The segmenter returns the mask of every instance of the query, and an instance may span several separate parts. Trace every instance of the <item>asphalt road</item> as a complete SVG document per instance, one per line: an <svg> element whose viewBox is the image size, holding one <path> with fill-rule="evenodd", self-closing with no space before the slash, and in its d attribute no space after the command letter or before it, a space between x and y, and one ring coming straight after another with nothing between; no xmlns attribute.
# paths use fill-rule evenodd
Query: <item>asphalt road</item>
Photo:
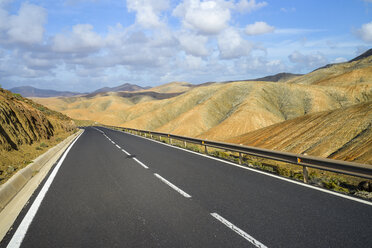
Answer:
<svg viewBox="0 0 372 248"><path fill-rule="evenodd" d="M57 172L39 207L34 207L38 194L34 196L2 243L0 247L17 247L17 242L22 247L264 247L372 247L372 206L296 184L175 148L128 134L103 128L96 129L89 127L81 136L72 147ZM28 228L24 228L25 219L30 219L28 212L36 208L36 212L29 222ZM40 186L41 193L48 182Z"/></svg>

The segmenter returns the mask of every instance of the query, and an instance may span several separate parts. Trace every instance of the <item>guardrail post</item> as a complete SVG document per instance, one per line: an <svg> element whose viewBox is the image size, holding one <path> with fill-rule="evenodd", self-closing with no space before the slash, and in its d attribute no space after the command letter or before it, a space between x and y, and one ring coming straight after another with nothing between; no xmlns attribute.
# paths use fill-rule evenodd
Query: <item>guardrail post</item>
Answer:
<svg viewBox="0 0 372 248"><path fill-rule="evenodd" d="M303 166L303 181L304 183L308 183L309 181L308 171L306 166ZM297 158L297 164L300 164L301 162L301 158Z"/></svg>
<svg viewBox="0 0 372 248"><path fill-rule="evenodd" d="M243 153L239 152L239 163L241 166L242 162L242 154Z"/></svg>
<svg viewBox="0 0 372 248"><path fill-rule="evenodd" d="M204 153L207 154L208 154L207 145L206 146L203 140L202 143L203 144L205 149L204 148Z"/></svg>
<svg viewBox="0 0 372 248"><path fill-rule="evenodd" d="M185 140L184 142L184 146L186 149L187 144Z"/></svg>
<svg viewBox="0 0 372 248"><path fill-rule="evenodd" d="M173 145L172 138L170 138L169 141L170 144Z"/></svg>
<svg viewBox="0 0 372 248"><path fill-rule="evenodd" d="M304 183L308 183L309 181L308 171L306 166L303 166L303 179Z"/></svg>

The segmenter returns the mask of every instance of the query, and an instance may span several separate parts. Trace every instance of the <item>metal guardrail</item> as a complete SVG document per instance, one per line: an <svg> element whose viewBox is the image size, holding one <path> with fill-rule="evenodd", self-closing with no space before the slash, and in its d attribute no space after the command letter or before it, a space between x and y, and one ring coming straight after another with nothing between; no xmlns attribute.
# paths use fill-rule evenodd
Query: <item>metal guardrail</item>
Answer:
<svg viewBox="0 0 372 248"><path fill-rule="evenodd" d="M372 179L372 165L337 160L299 154L289 153L254 147L213 141L187 137L165 133L148 131L144 130L111 126L104 125L105 127L119 129L128 132L134 132L138 134L143 134L147 137L148 134L151 139L153 135L168 138L171 145L173 140L179 140L184 142L184 146L186 147L187 142L204 146L205 148L205 153L208 153L207 147L217 148L239 153L239 164L242 164L242 154L252 155L255 156L289 163L297 165L303 166L304 183L308 183L308 174L307 167L313 168L344 174L360 177L368 179Z"/></svg>

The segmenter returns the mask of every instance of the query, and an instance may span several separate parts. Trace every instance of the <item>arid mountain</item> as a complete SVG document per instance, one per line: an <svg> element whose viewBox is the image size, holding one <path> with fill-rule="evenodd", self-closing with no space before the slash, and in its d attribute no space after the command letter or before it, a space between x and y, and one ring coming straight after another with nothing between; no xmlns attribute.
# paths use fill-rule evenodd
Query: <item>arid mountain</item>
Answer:
<svg viewBox="0 0 372 248"><path fill-rule="evenodd" d="M359 104L344 108L305 115L294 119L279 123L236 137L226 140L229 142L277 150L311 155L372 164L372 101Z"/></svg>
<svg viewBox="0 0 372 248"><path fill-rule="evenodd" d="M185 92L191 89L196 86L192 84L185 82L173 82L165 84L156 87L150 88L143 91L148 91L160 93L178 93Z"/></svg>
<svg viewBox="0 0 372 248"><path fill-rule="evenodd" d="M112 125L121 125L126 119L124 118L126 109L137 104L171 98L181 94L179 93L162 93L141 91L139 92L108 92L95 94L91 94L84 96L73 97L65 98L61 97L57 98L34 98L33 100L43 105L48 106L57 111L64 113L74 119L79 119L90 120Z"/></svg>
<svg viewBox="0 0 372 248"><path fill-rule="evenodd" d="M350 87L324 87L309 85L287 84L281 84L270 82L237 82L228 84L218 83L206 86L194 88L180 95L160 100L147 96L135 98L122 97L117 93L111 93L90 98L84 97L62 98L40 98L35 101L68 115L73 118L92 120L111 125L115 125L167 132L184 135L205 137L211 139L222 140L242 134L277 123L311 113L339 108L343 106L348 106L372 99L372 84Z"/></svg>
<svg viewBox="0 0 372 248"><path fill-rule="evenodd" d="M11 91L11 92L20 94L24 97L56 97L61 96L68 97L83 94L81 93L65 91L59 91L43 89L40 89L29 86L22 86L20 87L15 87L9 90Z"/></svg>
<svg viewBox="0 0 372 248"><path fill-rule="evenodd" d="M296 77L286 82L245 81L225 83L211 83L194 86L186 83L172 83L146 90L135 92L131 95L127 93L103 93L93 96L87 96L64 98L34 99L37 101L55 110L60 111L73 118L96 121L104 124L159 131L188 136L204 138L215 140L225 140L276 124L323 111L330 111L349 108L354 105L372 101L372 56L368 56L352 62L333 65L319 69L308 74Z"/></svg>
<svg viewBox="0 0 372 248"><path fill-rule="evenodd" d="M91 93L92 94L100 93L105 92L110 92L127 91L138 91L143 90L148 88L150 87L142 87L137 85L126 83L124 84L119 86L113 87L107 87L101 88Z"/></svg>

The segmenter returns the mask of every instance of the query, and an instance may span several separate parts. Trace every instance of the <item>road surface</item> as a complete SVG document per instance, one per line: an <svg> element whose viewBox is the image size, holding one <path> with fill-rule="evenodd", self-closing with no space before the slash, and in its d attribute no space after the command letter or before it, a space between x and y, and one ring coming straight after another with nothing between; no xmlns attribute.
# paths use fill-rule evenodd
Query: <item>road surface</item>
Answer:
<svg viewBox="0 0 372 248"><path fill-rule="evenodd" d="M187 151L121 132L103 128L95 128L89 127L76 141L50 174L49 179L41 185L17 220L12 229L0 244L1 247L175 247L372 247L372 206L367 204L324 192L315 189L235 166Z"/></svg>

